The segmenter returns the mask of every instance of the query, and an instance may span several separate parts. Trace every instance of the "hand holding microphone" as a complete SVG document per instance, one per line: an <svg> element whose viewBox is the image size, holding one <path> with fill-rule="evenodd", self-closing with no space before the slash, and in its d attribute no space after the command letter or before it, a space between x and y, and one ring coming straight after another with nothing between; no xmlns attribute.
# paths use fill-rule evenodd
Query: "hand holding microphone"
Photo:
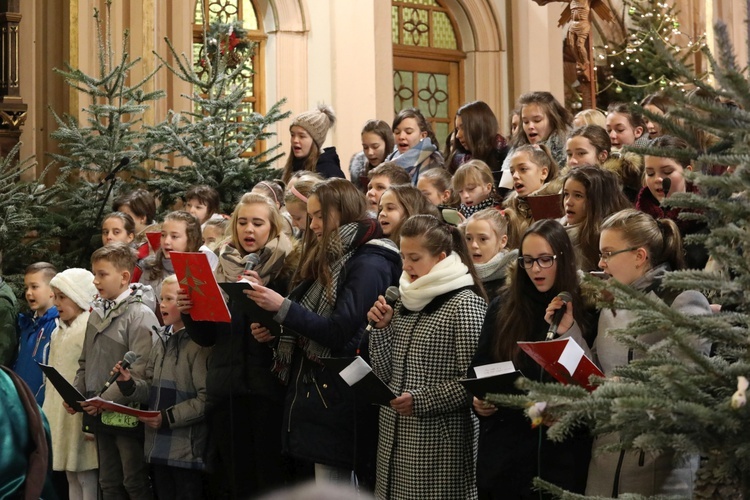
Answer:
<svg viewBox="0 0 750 500"><path fill-rule="evenodd" d="M393 314L393 306L400 296L399 290L397 286L389 286L385 293L385 297L379 295L378 299L368 313L369 322L366 328L366 332L371 332L373 328L384 328L390 321Z"/></svg>
<svg viewBox="0 0 750 500"><path fill-rule="evenodd" d="M136 353L132 351L128 351L124 356L122 361L119 363L122 370L130 367L139 357ZM97 394L97 396L101 396L117 379L120 375L120 371L113 370L108 381L104 385L101 390Z"/></svg>
<svg viewBox="0 0 750 500"><path fill-rule="evenodd" d="M569 330L572 326L574 321L572 302L572 297L569 292L563 291L556 296L549 305L546 311L545 320L551 324L547 333L546 340L552 340L558 333L563 334ZM562 323L568 325L561 328Z"/></svg>
<svg viewBox="0 0 750 500"><path fill-rule="evenodd" d="M252 253L247 255L245 264L243 274L239 277L238 282L246 282L251 284L251 286L253 282L249 278L253 276L249 273L258 265L260 261L260 256L256 253Z"/></svg>

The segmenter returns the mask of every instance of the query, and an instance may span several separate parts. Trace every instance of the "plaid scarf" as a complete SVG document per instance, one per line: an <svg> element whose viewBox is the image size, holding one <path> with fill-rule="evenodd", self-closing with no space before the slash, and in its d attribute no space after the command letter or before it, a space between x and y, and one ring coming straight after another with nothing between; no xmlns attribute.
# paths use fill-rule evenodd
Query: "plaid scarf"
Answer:
<svg viewBox="0 0 750 500"><path fill-rule="evenodd" d="M316 279L304 293L299 302L302 307L317 314L322 317L327 318L332 314L336 303L338 285L341 272L347 262L358 248L362 244L376 236L377 224L372 219L365 222L354 222L341 226L331 242L331 247L342 251L341 256L330 264L331 276L331 282L329 286L330 294L320 279ZM297 347L303 349L305 356L312 361L318 364L321 357L330 357L330 349L302 335L285 328L282 324L282 333L274 355L274 365L272 370L284 383L288 383L293 354ZM329 262L333 260L329 257Z"/></svg>

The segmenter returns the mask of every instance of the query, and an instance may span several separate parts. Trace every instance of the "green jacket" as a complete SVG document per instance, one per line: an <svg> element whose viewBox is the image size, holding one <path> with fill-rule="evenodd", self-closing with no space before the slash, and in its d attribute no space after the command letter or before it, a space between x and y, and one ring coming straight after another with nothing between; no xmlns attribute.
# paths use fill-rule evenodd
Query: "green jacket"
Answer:
<svg viewBox="0 0 750 500"><path fill-rule="evenodd" d="M17 350L18 334L17 328L18 324L17 319L17 300L10 286L0 278L0 364L8 366L11 366Z"/></svg>

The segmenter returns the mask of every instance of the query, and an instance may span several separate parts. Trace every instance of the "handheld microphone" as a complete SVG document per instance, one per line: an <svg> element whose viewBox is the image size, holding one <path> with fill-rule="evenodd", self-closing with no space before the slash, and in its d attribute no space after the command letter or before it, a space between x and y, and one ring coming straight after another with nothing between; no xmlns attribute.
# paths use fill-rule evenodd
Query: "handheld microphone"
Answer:
<svg viewBox="0 0 750 500"><path fill-rule="evenodd" d="M127 368L138 359L138 355L132 351L128 351L124 356L121 362L121 368ZM113 372L110 377L108 381L104 384L103 388L98 392L97 396L101 396L117 379L120 373L118 372Z"/></svg>
<svg viewBox="0 0 750 500"><path fill-rule="evenodd" d="M671 187L671 179L667 177L662 180L662 186L665 198L666 196L667 198L670 189Z"/></svg>
<svg viewBox="0 0 750 500"><path fill-rule="evenodd" d="M97 187L98 188L102 186L106 182L114 179L116 174L131 162L129 157L123 157L115 168L104 177L100 182Z"/></svg>
<svg viewBox="0 0 750 500"><path fill-rule="evenodd" d="M559 327L559 324L567 309L567 304L572 301L572 297L570 293L563 291L556 296L563 300L563 306L554 313L549 329L547 333L546 340L552 340L555 336Z"/></svg>
<svg viewBox="0 0 750 500"><path fill-rule="evenodd" d="M391 286L386 289L385 296L386 302L389 306L393 307L393 306L400 296L399 288L396 286ZM367 325L366 330L368 333L372 331L376 322L375 320L371 320Z"/></svg>
<svg viewBox="0 0 750 500"><path fill-rule="evenodd" d="M252 253L247 256L246 264L245 264L243 274L238 281L248 281L245 276L244 272L249 271L253 271L254 267L258 265L260 261L260 256L256 253Z"/></svg>

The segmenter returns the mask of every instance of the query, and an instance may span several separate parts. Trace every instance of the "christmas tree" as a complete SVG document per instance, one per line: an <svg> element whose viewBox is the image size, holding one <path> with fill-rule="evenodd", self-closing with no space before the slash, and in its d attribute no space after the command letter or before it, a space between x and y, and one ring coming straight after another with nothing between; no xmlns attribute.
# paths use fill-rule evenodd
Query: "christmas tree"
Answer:
<svg viewBox="0 0 750 500"><path fill-rule="evenodd" d="M699 194L677 193L667 199L670 206L696 209L688 216L708 223L709 234L688 236L687 241L704 244L713 259L713 271L680 271L667 274L663 285L674 290L701 290L724 309L719 313L702 316L686 316L616 281L586 280L600 291L600 307L636 311L639 318L624 331L608 332L639 354L632 362L617 369L613 377L597 381L598 386L591 394L581 387L524 380L522 384L529 394L520 397L494 396L489 399L524 407L546 401L545 416L550 425L548 437L561 440L579 425L586 424L596 436L615 432L619 437L618 449L641 451L671 452L702 457L694 488L694 498L750 498L750 435L745 428L750 419L745 392L750 374L750 262L747 251L750 246L750 113L750 80L737 63L724 25L715 26L719 51L715 60L705 48L715 86L683 65L668 46L655 44L656 54L695 91L684 93L677 87L667 87L665 91L677 104L673 113L662 119L672 132L691 139L692 150L684 152L706 171L713 165L732 165L734 172L718 176L698 171L688 176L699 189ZM712 356L704 357L692 347L696 337L712 343ZM665 339L653 345L645 343L640 336L660 332ZM559 490L540 481L540 485L566 498L583 498ZM701 144L695 137L709 138ZM678 151L661 151L674 156Z"/></svg>
<svg viewBox="0 0 750 500"><path fill-rule="evenodd" d="M151 103L163 97L164 91L146 92L144 89L159 67L139 81L129 85L128 80L131 69L141 62L140 58L131 61L128 54L128 31L124 33L121 51L117 55L113 47L109 12L105 27L99 11L95 9L94 14L97 29L98 59L99 65L97 74L90 75L68 65L66 70L55 70L64 77L67 84L79 92L79 98L85 101L83 108L86 118L86 124L80 123L76 117L68 114L61 116L52 109L58 128L50 136L58 141L63 153L50 155L62 165L56 184L61 189L51 216L50 226L59 228L61 257L64 265L86 266L89 254L98 246L99 223L97 215L110 204L120 187L113 174L134 174L143 171L141 163L153 157L143 139L143 115ZM108 11L111 6L111 0L105 4ZM113 184L104 186L103 179Z"/></svg>
<svg viewBox="0 0 750 500"><path fill-rule="evenodd" d="M216 188L220 195L223 213L230 213L241 196L260 180L271 178L277 173L271 166L282 154L275 154L280 144L261 152L254 149L259 141L264 141L273 135L267 128L290 114L281 112L282 101L272 106L265 116L251 110L243 103L248 88L241 83L248 71L246 63L254 47L244 40L244 32L240 22L229 23L215 22L204 35L202 55L194 65L185 54L178 55L169 40L165 39L177 65L173 65L162 59L165 65L179 78L193 86L195 92L189 97L194 109L181 112L170 111L166 121L148 130L148 141L165 163L170 154L187 159L191 164L179 167L169 166L153 171L146 181L149 189L159 193L163 210L173 206L191 185L204 184Z"/></svg>

